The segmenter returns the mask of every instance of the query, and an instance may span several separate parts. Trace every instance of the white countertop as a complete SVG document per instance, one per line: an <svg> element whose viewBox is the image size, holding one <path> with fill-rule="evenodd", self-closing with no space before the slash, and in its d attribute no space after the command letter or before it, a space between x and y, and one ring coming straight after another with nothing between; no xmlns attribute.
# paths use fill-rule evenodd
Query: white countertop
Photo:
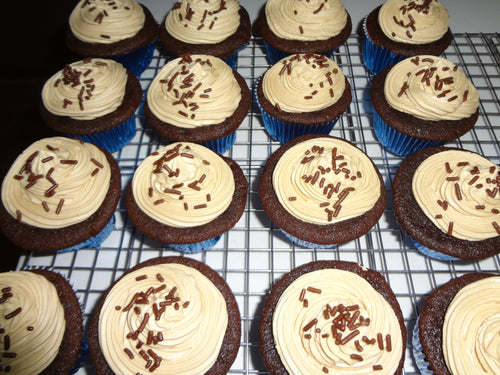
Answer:
<svg viewBox="0 0 500 375"><path fill-rule="evenodd" d="M491 33L500 32L498 17L500 14L500 0L440 0L443 5L448 9L450 16L450 26L453 33L477 33L481 32L486 33ZM355 31L358 25L365 15L373 9L384 2L383 0L342 0L342 2L352 18L353 26L353 31ZM164 17L177 0L138 0L148 7L158 21L162 21ZM253 22L266 0L240 0L240 2L248 11Z"/></svg>

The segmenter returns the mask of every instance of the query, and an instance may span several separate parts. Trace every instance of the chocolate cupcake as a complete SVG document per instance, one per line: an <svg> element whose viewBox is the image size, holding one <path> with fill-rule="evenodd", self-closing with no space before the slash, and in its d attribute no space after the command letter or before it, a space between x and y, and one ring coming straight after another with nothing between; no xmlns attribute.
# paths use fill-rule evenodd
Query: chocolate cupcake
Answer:
<svg viewBox="0 0 500 375"><path fill-rule="evenodd" d="M121 177L118 165L110 153L91 144L63 137L53 137L39 140L32 144L18 156L5 176L2 185L2 199L0 207L0 228L5 236L13 243L23 249L39 252L62 250L76 250L81 248L98 246L108 237L114 227L114 212L121 194Z"/></svg>
<svg viewBox="0 0 500 375"><path fill-rule="evenodd" d="M79 356L82 346L83 333L82 313L78 299L71 286L65 278L58 273L45 269L34 269L30 271L16 271L0 273L0 289L2 293L0 301L0 339L2 343L0 368L1 372L17 374L68 374L77 369Z"/></svg>
<svg viewBox="0 0 500 375"><path fill-rule="evenodd" d="M407 157L400 165L393 182L393 197L395 214L401 228L414 242L418 250L429 256L443 260L474 259L483 259L500 253L500 167L480 155L473 152L454 148L437 147L421 150Z"/></svg>
<svg viewBox="0 0 500 375"><path fill-rule="evenodd" d="M328 247L355 239L367 233L377 222L384 212L386 200L386 190L380 173L369 157L359 149L347 141L329 136L307 135L292 140L275 151L267 161L260 177L259 188L259 195L264 209L274 223L296 244L309 248Z"/></svg>
<svg viewBox="0 0 500 375"><path fill-rule="evenodd" d="M184 257L166 257L151 259L135 266L116 281L103 295L92 317L88 339L90 357L97 374L125 374L150 372L167 375L198 374L227 374L237 355L240 344L241 328L240 315L235 298L226 282L210 267L198 261Z"/></svg>
<svg viewBox="0 0 500 375"><path fill-rule="evenodd" d="M350 374L354 373L373 374L402 374L406 345L406 330L401 310L394 294L382 275L375 271L367 269L355 263L339 261L316 261L298 267L281 277L273 286L263 308L258 329L260 349L264 363L271 374L311 374L315 373Z"/></svg>

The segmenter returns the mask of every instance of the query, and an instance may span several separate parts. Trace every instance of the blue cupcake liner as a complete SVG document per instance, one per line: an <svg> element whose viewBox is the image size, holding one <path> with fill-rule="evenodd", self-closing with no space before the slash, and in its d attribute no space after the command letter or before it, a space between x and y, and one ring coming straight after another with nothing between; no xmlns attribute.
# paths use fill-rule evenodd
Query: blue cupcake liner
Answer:
<svg viewBox="0 0 500 375"><path fill-rule="evenodd" d="M310 249L318 249L322 248L324 249L328 249L332 248L336 246L336 244L318 244L308 241L303 240L291 235L282 229L281 228L281 232L290 240L295 244L301 247L307 248Z"/></svg>
<svg viewBox="0 0 500 375"><path fill-rule="evenodd" d="M236 68L237 58L238 60L239 51L243 50L247 45L248 44L244 44L235 51L230 57L224 58L223 57L223 61L227 63L233 70Z"/></svg>
<svg viewBox="0 0 500 375"><path fill-rule="evenodd" d="M76 245L63 249L57 251L60 252L65 252L74 251L85 248L96 247L102 244L107 237L109 237L115 226L115 220L114 215L106 226L95 236L88 239Z"/></svg>
<svg viewBox="0 0 500 375"><path fill-rule="evenodd" d="M273 65L282 59L288 56L293 55L296 53L292 53L281 50L271 45L265 41L264 42L264 43L267 55L271 65ZM330 58L332 57L334 52L339 48L337 46L337 48L330 50L322 52L316 52L316 53L324 55Z"/></svg>
<svg viewBox="0 0 500 375"><path fill-rule="evenodd" d="M433 375L433 371L429 370L429 365L423 352L421 344L419 337L418 317L413 330L412 341L412 349L415 362L416 365L422 375Z"/></svg>
<svg viewBox="0 0 500 375"><path fill-rule="evenodd" d="M373 125L376 137L390 152L400 156L407 156L419 150L429 147L441 146L445 141L431 141L420 139L406 135L396 130L385 123L378 113L374 109L373 114Z"/></svg>
<svg viewBox="0 0 500 375"><path fill-rule="evenodd" d="M120 63L138 77L148 68L152 60L156 46L156 39L155 41L136 50L124 55L112 57L112 59Z"/></svg>
<svg viewBox="0 0 500 375"><path fill-rule="evenodd" d="M214 246L219 241L222 236L222 234L214 237L210 239L194 243L188 244L172 244L166 245L169 247L181 252L186 253L196 253L201 251L208 250Z"/></svg>
<svg viewBox="0 0 500 375"><path fill-rule="evenodd" d="M422 245L418 242L416 241L410 236L411 241L413 242L417 250L421 252L423 254L432 258L440 260L449 261L454 261L461 260L461 258L454 257L434 250L428 248Z"/></svg>
<svg viewBox="0 0 500 375"><path fill-rule="evenodd" d="M200 142L200 144L208 148L217 153L222 154L228 150L231 149L234 144L236 140L236 132L231 133L227 136L209 141L204 142Z"/></svg>

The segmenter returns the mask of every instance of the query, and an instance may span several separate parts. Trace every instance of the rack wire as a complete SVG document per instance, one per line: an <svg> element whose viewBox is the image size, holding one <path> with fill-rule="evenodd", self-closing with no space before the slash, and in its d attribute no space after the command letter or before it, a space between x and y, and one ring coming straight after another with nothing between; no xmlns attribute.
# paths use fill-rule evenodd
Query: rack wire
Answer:
<svg viewBox="0 0 500 375"><path fill-rule="evenodd" d="M250 184L245 212L235 227L227 232L213 249L195 254L182 254L148 238L135 229L126 212L124 200L121 200L115 214L116 226L109 238L99 247L70 252L43 255L29 254L21 257L17 269L45 266L60 272L70 280L82 304L85 326L89 323L92 312L103 292L125 271L139 262L158 256L179 255L188 256L206 263L220 274L228 283L236 297L242 318L242 337L239 353L229 373L239 374L267 374L260 356L257 334L260 313L266 296L273 284L281 275L306 262L318 260L343 260L356 262L383 274L395 293L401 306L408 332L411 332L426 296L431 290L453 278L469 272L491 272L500 274L500 257L496 256L482 261L465 261L451 262L434 260L419 253L398 227L393 210L391 182L402 159L385 150L376 139L372 127L372 110L369 98L369 88L372 77L362 63L360 37L352 34L346 43L335 52L334 58L352 85L353 102L330 134L349 140L369 155L383 176L388 194L387 207L379 222L365 235L358 239L336 246L332 249L306 249L293 245L269 219L261 206L258 195L258 181L261 170L267 159L280 145L270 139L263 126L259 111L254 104L238 130L235 146L226 153L240 165ZM455 34L452 43L443 55L464 70L479 92L480 100L479 118L474 129L456 141L448 144L480 153L495 163L500 165L500 34ZM154 133L146 123L141 104L136 113L137 134L130 144L114 154L122 172L122 184L125 189L137 165L147 156L167 142ZM239 54L236 70L245 78L250 90L269 66L262 40L254 38ZM160 50L156 50L151 66L142 74L140 81L145 92L154 76L167 60ZM405 374L418 374L411 352L411 343L409 339L404 369ZM94 374L90 363L85 356L79 374Z"/></svg>

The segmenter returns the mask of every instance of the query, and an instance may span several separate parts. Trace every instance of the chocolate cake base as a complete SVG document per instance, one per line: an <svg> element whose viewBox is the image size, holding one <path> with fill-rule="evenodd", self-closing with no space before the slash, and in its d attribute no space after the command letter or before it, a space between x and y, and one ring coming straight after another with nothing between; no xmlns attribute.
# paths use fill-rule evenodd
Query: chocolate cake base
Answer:
<svg viewBox="0 0 500 375"><path fill-rule="evenodd" d="M450 236L434 225L421 209L418 204L413 193L412 186L412 181L415 171L422 162L431 155L448 150L456 150L456 148L440 147L422 149L409 156L403 161L398 169L393 182L393 201L395 213L399 224L402 230L413 239L429 249L437 251L447 255L463 259L483 259L500 253L500 235L495 237L479 241L469 241Z"/></svg>
<svg viewBox="0 0 500 375"><path fill-rule="evenodd" d="M239 349L241 336L241 318L237 303L231 289L220 275L205 264L190 258L182 257L163 257L161 258L154 258L139 264L127 271L127 274L143 267L152 266L167 263L179 263L196 269L206 276L221 292L226 302L228 315L228 323L221 348L216 361L210 370L205 374L218 375L226 374L229 370L237 355ZM92 363L97 374L102 375L114 375L106 361L100 347L98 333L99 315L109 290L120 280L116 280L113 284L103 295L93 315L88 336L89 352Z"/></svg>
<svg viewBox="0 0 500 375"><path fill-rule="evenodd" d="M329 137L324 135L306 135L293 139L275 151L267 161L260 177L259 188L259 196L264 209L274 223L279 226L282 230L299 239L320 245L340 244L358 238L368 232L378 221L385 210L386 200L386 192L384 183L382 177L375 166L380 182L380 196L372 209L360 216L335 223L326 225L318 225L300 220L290 214L280 203L273 187L272 178L275 166L283 154L290 148L299 143L309 139L323 137Z"/></svg>
<svg viewBox="0 0 500 375"><path fill-rule="evenodd" d="M282 362L275 346L272 323L274 311L281 295L292 282L300 276L309 272L330 268L343 270L352 272L364 278L377 292L381 294L393 309L399 322L402 336L402 357L399 363L398 369L395 374L401 374L404 363L404 356L406 348L406 330L402 313L398 302L393 292L381 274L375 271L364 268L355 263L342 261L315 261L298 267L285 274L274 284L270 293L266 301L261 315L258 330L260 349L264 363L266 367L272 375L283 374L288 374Z"/></svg>

